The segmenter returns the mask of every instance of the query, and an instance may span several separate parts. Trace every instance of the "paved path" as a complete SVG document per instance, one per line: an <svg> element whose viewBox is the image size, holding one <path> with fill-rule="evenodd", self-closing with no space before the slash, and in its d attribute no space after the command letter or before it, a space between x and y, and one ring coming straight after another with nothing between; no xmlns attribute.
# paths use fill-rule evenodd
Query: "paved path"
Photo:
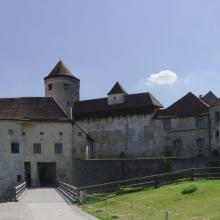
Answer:
<svg viewBox="0 0 220 220"><path fill-rule="evenodd" d="M34 188L32 189L27 189L24 193L19 199L19 202L4 203L0 203L0 220L97 220L97 219L80 210L77 206L73 204L66 198L61 195L56 189L52 188Z"/></svg>

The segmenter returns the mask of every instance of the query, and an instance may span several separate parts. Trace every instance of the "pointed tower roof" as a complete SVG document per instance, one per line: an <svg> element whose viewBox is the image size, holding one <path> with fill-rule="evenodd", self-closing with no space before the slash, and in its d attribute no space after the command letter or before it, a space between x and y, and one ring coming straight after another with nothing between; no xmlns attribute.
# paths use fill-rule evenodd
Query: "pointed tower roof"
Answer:
<svg viewBox="0 0 220 220"><path fill-rule="evenodd" d="M79 80L79 79L74 76L73 75L66 65L60 60L51 71L44 79L46 79L59 76L60 78L60 76L63 77L69 77Z"/></svg>
<svg viewBox="0 0 220 220"><path fill-rule="evenodd" d="M211 91L209 91L206 95L201 98L203 101L209 105L213 105L218 99L216 95Z"/></svg>
<svg viewBox="0 0 220 220"><path fill-rule="evenodd" d="M123 93L127 94L127 92L125 90L119 82L116 82L112 89L109 91L108 95L114 94L118 94Z"/></svg>
<svg viewBox="0 0 220 220"><path fill-rule="evenodd" d="M192 93L190 92L173 104L167 108L159 111L156 117L160 117L158 118L165 117L186 117L197 116L205 114L208 114L209 109L209 105L204 102L195 95Z"/></svg>

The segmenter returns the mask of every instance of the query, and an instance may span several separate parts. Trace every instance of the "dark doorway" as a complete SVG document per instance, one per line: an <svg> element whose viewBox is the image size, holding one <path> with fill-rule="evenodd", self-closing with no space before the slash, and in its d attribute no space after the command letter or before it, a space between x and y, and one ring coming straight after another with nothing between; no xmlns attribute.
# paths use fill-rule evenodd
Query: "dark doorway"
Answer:
<svg viewBox="0 0 220 220"><path fill-rule="evenodd" d="M47 187L52 187L56 185L56 163L37 163L40 186Z"/></svg>
<svg viewBox="0 0 220 220"><path fill-rule="evenodd" d="M24 162L25 174L25 179L27 186L27 187L31 187L31 163L29 162Z"/></svg>

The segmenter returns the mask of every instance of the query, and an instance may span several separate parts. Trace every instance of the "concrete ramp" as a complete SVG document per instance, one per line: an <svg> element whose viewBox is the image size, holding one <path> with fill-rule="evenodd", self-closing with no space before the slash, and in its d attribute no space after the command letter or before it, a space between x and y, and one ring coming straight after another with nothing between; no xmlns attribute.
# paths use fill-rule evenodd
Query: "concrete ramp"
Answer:
<svg viewBox="0 0 220 220"><path fill-rule="evenodd" d="M0 204L0 220L97 220L95 218L82 211L68 199L61 194L57 189L53 188L33 188L31 189L27 189L21 197L19 198L19 202L5 203Z"/></svg>

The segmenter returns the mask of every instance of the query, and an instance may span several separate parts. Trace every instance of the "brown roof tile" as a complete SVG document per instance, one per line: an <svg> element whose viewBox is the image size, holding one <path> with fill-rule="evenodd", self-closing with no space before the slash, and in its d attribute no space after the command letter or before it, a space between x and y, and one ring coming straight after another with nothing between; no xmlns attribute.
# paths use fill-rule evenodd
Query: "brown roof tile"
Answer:
<svg viewBox="0 0 220 220"><path fill-rule="evenodd" d="M54 100L53 98L47 97L26 97L24 98L6 98L0 99L0 119L7 120L68 120L68 119L62 110Z"/></svg>
<svg viewBox="0 0 220 220"><path fill-rule="evenodd" d="M151 113L156 109L163 107L156 98L154 98L152 94L148 93L140 93L138 94L134 94L126 95L125 98L125 102L121 104L112 105L108 105L108 101L107 98L95 99L76 102L73 109L73 115L74 119L78 120L78 119L94 117L103 117L119 115L135 114L142 113Z"/></svg>
<svg viewBox="0 0 220 220"><path fill-rule="evenodd" d="M53 77L69 77L79 80L79 79L74 76L73 75L66 65L60 60L55 66L49 74L43 79L47 79Z"/></svg>
<svg viewBox="0 0 220 220"><path fill-rule="evenodd" d="M127 93L124 88L123 88L119 82L116 82L115 84L108 94L109 95L114 94L118 94L123 93L127 94Z"/></svg>
<svg viewBox="0 0 220 220"><path fill-rule="evenodd" d="M211 91L209 91L206 95L201 98L204 102L211 106L212 105L218 100L217 96Z"/></svg>
<svg viewBox="0 0 220 220"><path fill-rule="evenodd" d="M209 108L209 106L204 102L196 96L190 92L190 93L187 94L179 100L167 108L165 109L158 110L157 115L156 113L155 118L177 117L186 117L197 116L205 114L208 114Z"/></svg>

